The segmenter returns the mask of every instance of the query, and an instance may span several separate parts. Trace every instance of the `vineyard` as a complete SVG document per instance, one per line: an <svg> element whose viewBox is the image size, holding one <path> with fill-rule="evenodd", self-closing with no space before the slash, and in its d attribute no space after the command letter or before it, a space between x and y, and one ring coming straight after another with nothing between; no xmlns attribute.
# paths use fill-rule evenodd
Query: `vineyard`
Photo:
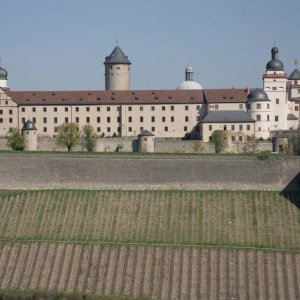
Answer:
<svg viewBox="0 0 300 300"><path fill-rule="evenodd" d="M243 191L239 192L223 191L95 191L63 190L45 191L17 192L0 196L0 239L19 241L23 240L40 241L79 241L86 242L145 243L191 245L250 246L267 248L300 249L300 211L292 202L275 192L265 192Z"/></svg>
<svg viewBox="0 0 300 300"><path fill-rule="evenodd" d="M300 299L300 293L298 284L300 279L300 255L277 252L249 251L212 249L148 246L125 246L81 245L61 243L10 243L0 246L0 288L18 287L25 289L45 289L63 291L72 291L77 290L102 294L126 294L138 297L149 295L158 299L283 299L287 300Z"/></svg>
<svg viewBox="0 0 300 300"><path fill-rule="evenodd" d="M283 299L287 300L300 299L300 290L298 284L300 277L300 212L295 202L300 196L295 192L284 196L277 192L255 191L185 191L181 190L157 191L37 190L39 191L0 191L0 291L17 288L25 291L34 290L48 292L55 291L89 293L99 295L129 295L141 300L142 296L168 300L211 299Z"/></svg>

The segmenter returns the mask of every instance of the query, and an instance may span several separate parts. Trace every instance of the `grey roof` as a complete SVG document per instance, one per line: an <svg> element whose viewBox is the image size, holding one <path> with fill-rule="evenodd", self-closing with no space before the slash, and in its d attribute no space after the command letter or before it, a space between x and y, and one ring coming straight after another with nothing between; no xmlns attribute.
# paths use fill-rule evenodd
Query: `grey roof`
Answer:
<svg viewBox="0 0 300 300"><path fill-rule="evenodd" d="M270 101L266 92L265 93L263 89L254 89L256 90L252 90L247 97L247 102L253 102L266 101Z"/></svg>
<svg viewBox="0 0 300 300"><path fill-rule="evenodd" d="M22 131L27 130L37 130L35 126L35 123L29 120L28 120L23 124Z"/></svg>
<svg viewBox="0 0 300 300"><path fill-rule="evenodd" d="M287 119L288 120L298 120L298 118L293 114L288 114Z"/></svg>
<svg viewBox="0 0 300 300"><path fill-rule="evenodd" d="M300 73L298 69L295 69L290 75L288 79L291 80L300 80Z"/></svg>
<svg viewBox="0 0 300 300"><path fill-rule="evenodd" d="M1 67L0 68L0 79L8 80L7 79L8 74L7 70Z"/></svg>
<svg viewBox="0 0 300 300"><path fill-rule="evenodd" d="M116 46L110 55L105 58L105 60L104 64L131 64L131 63L128 58L128 55L127 57L119 46Z"/></svg>
<svg viewBox="0 0 300 300"><path fill-rule="evenodd" d="M155 135L151 132L147 130L143 130L138 136L153 136Z"/></svg>
<svg viewBox="0 0 300 300"><path fill-rule="evenodd" d="M278 53L279 51L277 47L273 47L271 50L272 58L267 64L266 67L267 71L282 71L284 70L284 66L282 62L278 59Z"/></svg>
<svg viewBox="0 0 300 300"><path fill-rule="evenodd" d="M244 123L255 122L245 111L231 110L225 111L221 111L215 110L217 111L212 111L208 112L200 122L201 123L236 123L234 122Z"/></svg>

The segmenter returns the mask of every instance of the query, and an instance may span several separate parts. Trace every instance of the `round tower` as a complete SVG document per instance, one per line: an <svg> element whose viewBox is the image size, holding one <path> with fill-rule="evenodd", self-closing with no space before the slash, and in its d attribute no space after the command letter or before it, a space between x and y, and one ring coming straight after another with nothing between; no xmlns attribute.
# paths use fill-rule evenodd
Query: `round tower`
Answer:
<svg viewBox="0 0 300 300"><path fill-rule="evenodd" d="M105 90L130 90L130 67L131 63L128 58L124 53L119 46L116 46L110 55L106 57L104 62L105 68Z"/></svg>
<svg viewBox="0 0 300 300"><path fill-rule="evenodd" d="M8 88L8 79L7 81L8 74L7 70L6 70L0 66L0 88L4 88L4 89Z"/></svg>
<svg viewBox="0 0 300 300"><path fill-rule="evenodd" d="M188 66L185 71L185 81L184 81L179 85L177 89L180 90L198 89L203 89L203 87L198 82L194 81L193 76L194 73L192 67L190 66Z"/></svg>
<svg viewBox="0 0 300 300"><path fill-rule="evenodd" d="M247 111L251 118L255 120L255 137L258 138L269 139L269 133L271 126L271 108L270 104L271 102L268 97L267 93L261 89L257 89L250 92L247 98Z"/></svg>
<svg viewBox="0 0 300 300"><path fill-rule="evenodd" d="M155 149L155 138L154 134L147 130L143 130L138 136L138 151L141 152L146 152L153 153Z"/></svg>
<svg viewBox="0 0 300 300"><path fill-rule="evenodd" d="M25 147L24 145L24 150L29 151L36 151L37 149L37 130L34 123L29 120L28 120L23 124L22 133L24 137Z"/></svg>

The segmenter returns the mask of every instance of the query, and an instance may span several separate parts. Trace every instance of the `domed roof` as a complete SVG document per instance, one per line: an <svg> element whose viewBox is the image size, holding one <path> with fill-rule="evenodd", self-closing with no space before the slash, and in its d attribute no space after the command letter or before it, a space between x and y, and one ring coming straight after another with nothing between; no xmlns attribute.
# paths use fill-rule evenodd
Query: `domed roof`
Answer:
<svg viewBox="0 0 300 300"><path fill-rule="evenodd" d="M255 102L266 101L270 101L266 92L263 91L263 89L254 89L256 90L252 90L247 97L247 102Z"/></svg>
<svg viewBox="0 0 300 300"><path fill-rule="evenodd" d="M0 68L0 79L5 80L7 80L8 73L7 70L1 67Z"/></svg>
<svg viewBox="0 0 300 300"><path fill-rule="evenodd" d="M104 64L131 64L131 63L128 58L128 55L127 57L119 46L116 46L110 55L105 58L105 60Z"/></svg>
<svg viewBox="0 0 300 300"><path fill-rule="evenodd" d="M35 126L35 123L29 120L28 120L23 124L22 131L27 130L37 130Z"/></svg>
<svg viewBox="0 0 300 300"><path fill-rule="evenodd" d="M300 73L298 69L295 69L290 75L288 79L291 80L300 80Z"/></svg>
<svg viewBox="0 0 300 300"><path fill-rule="evenodd" d="M191 90L198 89L202 90L203 88L199 83L195 81L190 81L191 80L187 81L184 81L179 85L177 89L180 90Z"/></svg>
<svg viewBox="0 0 300 300"><path fill-rule="evenodd" d="M271 50L271 55L272 59L267 63L266 68L267 71L282 71L284 70L284 66L282 62L278 59L278 55L279 51L277 47L273 47Z"/></svg>

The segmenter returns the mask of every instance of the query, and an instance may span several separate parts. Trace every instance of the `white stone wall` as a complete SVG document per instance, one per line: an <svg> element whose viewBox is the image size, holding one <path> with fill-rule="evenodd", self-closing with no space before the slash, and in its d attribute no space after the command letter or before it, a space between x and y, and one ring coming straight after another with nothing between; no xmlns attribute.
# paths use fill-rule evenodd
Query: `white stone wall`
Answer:
<svg viewBox="0 0 300 300"><path fill-rule="evenodd" d="M108 90L130 90L130 65L126 64L108 64L106 65L105 66L105 89Z"/></svg>

